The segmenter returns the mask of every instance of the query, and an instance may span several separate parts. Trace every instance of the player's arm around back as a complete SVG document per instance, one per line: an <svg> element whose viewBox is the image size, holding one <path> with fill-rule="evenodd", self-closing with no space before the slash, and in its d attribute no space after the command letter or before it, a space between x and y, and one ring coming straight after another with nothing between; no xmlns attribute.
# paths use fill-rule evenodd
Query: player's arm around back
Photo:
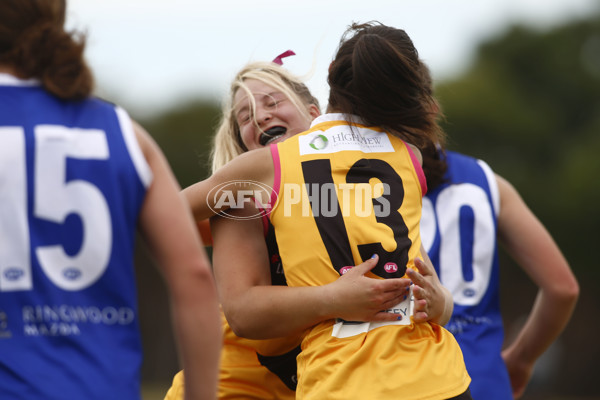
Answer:
<svg viewBox="0 0 600 400"><path fill-rule="evenodd" d="M215 200L219 197L214 195L219 188L225 188L236 199L238 195L237 189L262 191L266 185L272 188L274 184L274 167L269 147L246 152L236 157L209 177L186 188L182 191L182 195L190 205L196 222L212 217L217 212L227 209ZM245 186L227 185L228 183L245 181Z"/></svg>
<svg viewBox="0 0 600 400"><path fill-rule="evenodd" d="M264 239L262 222L257 219L237 219L213 217L211 221L211 230L214 235L213 254L213 264L223 309L230 326L238 336L253 339L267 339L295 335L323 321L339 317L348 320L375 321L397 321L397 314L383 312L399 303L406 294L410 281L402 278L388 279L374 279L364 275L377 264L377 259L371 259L353 268L335 281L326 285L294 287L272 285L268 254ZM250 205L244 209L232 211L238 217L256 215L256 210Z"/></svg>
<svg viewBox="0 0 600 400"><path fill-rule="evenodd" d="M166 281L170 296L174 331L176 337L180 359L186 372L185 394L187 399L215 399L218 376L218 366L222 341L221 323L216 289L209 262L194 225L189 207L179 193L180 188L164 156L156 144L139 125L134 124L137 138L146 159L152 170L154 178L143 204L139 223L142 234L158 265Z"/></svg>
<svg viewBox="0 0 600 400"><path fill-rule="evenodd" d="M510 375L514 394L517 399L522 394L531 376L535 362L560 334L569 321L579 294L579 287L576 279L570 268L568 263L550 234L528 207L513 186L500 176L496 176L499 189L501 202L498 223L498 238L508 253L524 270L538 287L538 294L533 307L525 324L516 338L502 353Z"/></svg>

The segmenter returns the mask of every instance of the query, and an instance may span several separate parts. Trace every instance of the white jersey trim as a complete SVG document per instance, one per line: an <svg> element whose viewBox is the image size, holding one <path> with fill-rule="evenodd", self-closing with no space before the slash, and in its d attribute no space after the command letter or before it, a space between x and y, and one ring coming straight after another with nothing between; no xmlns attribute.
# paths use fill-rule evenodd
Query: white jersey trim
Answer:
<svg viewBox="0 0 600 400"><path fill-rule="evenodd" d="M40 81L36 79L28 79L26 80L18 78L10 74L4 73L0 73L0 85L7 86L40 86Z"/></svg>
<svg viewBox="0 0 600 400"><path fill-rule="evenodd" d="M117 105L116 112L126 145L131 158L141 180L144 186L148 189L153 179L152 171L145 158L136 138L131 119L126 111Z"/></svg>
<svg viewBox="0 0 600 400"><path fill-rule="evenodd" d="M365 125L361 118L357 116L352 114L334 113L325 113L327 114L322 114L317 117L312 121L310 126L311 128L320 123L326 122L337 121L345 121L350 123L359 124Z"/></svg>

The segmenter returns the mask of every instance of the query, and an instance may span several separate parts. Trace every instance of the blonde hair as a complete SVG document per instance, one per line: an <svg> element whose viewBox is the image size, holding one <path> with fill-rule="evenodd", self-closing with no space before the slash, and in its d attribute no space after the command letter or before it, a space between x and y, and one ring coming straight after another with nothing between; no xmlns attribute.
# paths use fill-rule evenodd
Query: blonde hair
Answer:
<svg viewBox="0 0 600 400"><path fill-rule="evenodd" d="M213 148L211 152L211 167L213 173L237 156L248 150L241 139L240 130L234 112L235 105L233 101L238 90L244 90L250 100L251 115L256 124L255 113L256 104L251 92L244 82L249 79L257 80L283 93L302 114L309 118L309 106L314 105L319 108L318 100L312 95L307 87L301 80L279 65L269 62L253 62L248 64L239 71L232 82L228 98L223 105L220 123L213 140Z"/></svg>

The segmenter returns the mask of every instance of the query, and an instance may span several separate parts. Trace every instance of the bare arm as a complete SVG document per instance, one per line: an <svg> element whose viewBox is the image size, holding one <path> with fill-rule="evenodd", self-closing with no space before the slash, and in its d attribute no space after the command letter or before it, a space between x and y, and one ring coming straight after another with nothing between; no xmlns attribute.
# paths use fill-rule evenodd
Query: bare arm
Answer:
<svg viewBox="0 0 600 400"><path fill-rule="evenodd" d="M579 294L579 286L566 260L549 233L527 206L512 185L500 176L496 176L500 192L501 204L498 222L498 236L505 249L525 271L539 288L536 300L525 324L515 339L502 353L508 369L515 397L521 397L531 376L535 362L560 334L570 319Z"/></svg>
<svg viewBox="0 0 600 400"><path fill-rule="evenodd" d="M274 167L269 147L250 151L238 156L205 180L196 183L184 189L182 193L191 207L195 220L200 221L211 217L217 212L227 209L228 204L219 202L224 191L217 189L221 187L230 192L233 198L237 199L237 189L262 191L266 185L272 188L274 179ZM248 183L244 186L236 185L222 186L235 181L243 181Z"/></svg>
<svg viewBox="0 0 600 400"><path fill-rule="evenodd" d="M393 321L397 319L396 314L386 313L381 311L398 304L406 294L410 281L406 279L373 279L363 275L376 265L376 259L370 260L352 269L333 283L316 287L301 287L271 286L271 282L266 245L260 220L235 220L216 217L211 220L211 229L214 239L213 262L223 309L230 325L237 335L253 339L263 339L296 334L320 322L337 317L349 320L372 321Z"/></svg>
<svg viewBox="0 0 600 400"><path fill-rule="evenodd" d="M143 236L153 254L166 281L170 296L174 330L177 341L180 359L186 372L186 377L195 377L186 380L185 395L187 399L215 399L218 376L218 366L222 339L221 324L216 290L209 263L192 220L189 208L179 194L179 187L162 153L146 132L140 127L134 124L138 141L154 175L154 179L148 191L140 216L140 228Z"/></svg>

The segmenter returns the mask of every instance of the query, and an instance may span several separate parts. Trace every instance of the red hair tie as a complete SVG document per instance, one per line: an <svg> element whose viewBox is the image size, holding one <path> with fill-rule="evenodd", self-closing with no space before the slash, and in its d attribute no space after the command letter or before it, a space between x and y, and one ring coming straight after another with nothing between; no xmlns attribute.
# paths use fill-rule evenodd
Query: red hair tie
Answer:
<svg viewBox="0 0 600 400"><path fill-rule="evenodd" d="M283 61L282 60L283 58L295 55L295 53L291 50L287 50L276 57L272 62L279 65L283 65Z"/></svg>

